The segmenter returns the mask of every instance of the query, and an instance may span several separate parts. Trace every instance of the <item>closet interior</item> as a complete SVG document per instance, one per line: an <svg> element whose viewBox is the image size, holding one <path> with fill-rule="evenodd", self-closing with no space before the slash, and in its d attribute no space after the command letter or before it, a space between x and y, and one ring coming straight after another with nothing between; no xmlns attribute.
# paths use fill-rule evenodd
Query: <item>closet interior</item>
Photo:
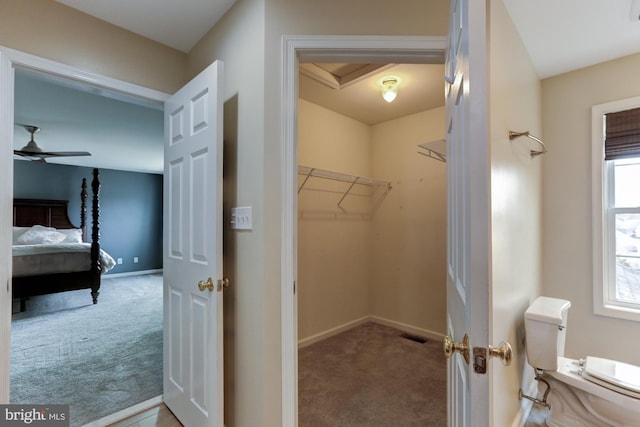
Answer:
<svg viewBox="0 0 640 427"><path fill-rule="evenodd" d="M299 346L303 347L367 321L377 322L419 335L438 339L446 330L446 156L441 143L444 137L445 110L443 106L374 125L366 124L300 98L298 117L298 326ZM440 154L425 157L426 150Z"/></svg>

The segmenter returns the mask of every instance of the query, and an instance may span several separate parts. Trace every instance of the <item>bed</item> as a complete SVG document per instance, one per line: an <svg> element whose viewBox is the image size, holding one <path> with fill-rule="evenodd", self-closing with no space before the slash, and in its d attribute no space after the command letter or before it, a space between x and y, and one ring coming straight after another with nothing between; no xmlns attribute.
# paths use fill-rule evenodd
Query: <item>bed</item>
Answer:
<svg viewBox="0 0 640 427"><path fill-rule="evenodd" d="M35 296L74 290L90 289L93 303L97 305L101 281L101 276L115 265L113 258L100 248L99 235L99 199L100 185L98 169L94 169L91 185L92 192L91 207L91 225L89 234L87 220L87 181L84 177L81 184L80 227L75 227L68 216L68 200L30 199L14 199L13 208L13 261L12 290L14 299L20 299L20 310L24 312L26 299Z"/></svg>

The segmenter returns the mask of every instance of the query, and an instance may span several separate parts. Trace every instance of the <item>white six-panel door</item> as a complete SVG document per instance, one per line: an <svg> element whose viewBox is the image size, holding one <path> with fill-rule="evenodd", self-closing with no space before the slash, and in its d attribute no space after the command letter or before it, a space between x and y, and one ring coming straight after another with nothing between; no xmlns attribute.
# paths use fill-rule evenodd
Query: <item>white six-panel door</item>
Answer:
<svg viewBox="0 0 640 427"><path fill-rule="evenodd" d="M223 427L223 337L222 286L218 283L222 276L222 62L216 61L170 98L165 104L164 224L163 268L164 272L164 402L183 424L191 427L208 426ZM201 291L199 282L207 286Z"/></svg>
<svg viewBox="0 0 640 427"><path fill-rule="evenodd" d="M448 218L447 296L448 334L455 342L461 343L466 333L470 339L468 363L460 353L453 354L448 363L449 427L489 427L489 386L488 375L474 373L472 346L487 347L488 335L490 238L489 191L490 179L488 135L486 54L486 3L467 0L451 0L449 40L445 69L447 84L446 94Z"/></svg>

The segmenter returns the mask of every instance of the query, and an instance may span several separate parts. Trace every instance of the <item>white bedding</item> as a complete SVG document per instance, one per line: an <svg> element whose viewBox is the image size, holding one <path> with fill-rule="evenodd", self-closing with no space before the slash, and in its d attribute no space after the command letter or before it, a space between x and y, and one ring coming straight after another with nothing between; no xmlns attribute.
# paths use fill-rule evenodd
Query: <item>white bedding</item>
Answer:
<svg viewBox="0 0 640 427"><path fill-rule="evenodd" d="M58 244L13 245L13 276L17 277L21 276L78 271L85 271L89 270L91 266L90 255L91 243L60 243ZM100 256L103 274L115 266L115 261L109 254L100 249Z"/></svg>

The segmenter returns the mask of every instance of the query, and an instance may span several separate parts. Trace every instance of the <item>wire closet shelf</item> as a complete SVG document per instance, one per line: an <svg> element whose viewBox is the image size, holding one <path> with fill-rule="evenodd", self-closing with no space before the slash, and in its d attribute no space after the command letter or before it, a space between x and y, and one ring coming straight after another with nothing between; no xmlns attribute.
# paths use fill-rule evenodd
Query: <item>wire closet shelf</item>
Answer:
<svg viewBox="0 0 640 427"><path fill-rule="evenodd" d="M392 187L389 181L378 180L366 177L347 174L323 169L304 166L298 166L299 183L298 188L298 194L305 190L334 195L337 200L335 210L327 209L315 209L312 213L316 215L329 215L333 217L344 216L357 216L367 219L372 217ZM349 198L366 199L366 203L348 203ZM331 186L330 181L339 184Z"/></svg>

